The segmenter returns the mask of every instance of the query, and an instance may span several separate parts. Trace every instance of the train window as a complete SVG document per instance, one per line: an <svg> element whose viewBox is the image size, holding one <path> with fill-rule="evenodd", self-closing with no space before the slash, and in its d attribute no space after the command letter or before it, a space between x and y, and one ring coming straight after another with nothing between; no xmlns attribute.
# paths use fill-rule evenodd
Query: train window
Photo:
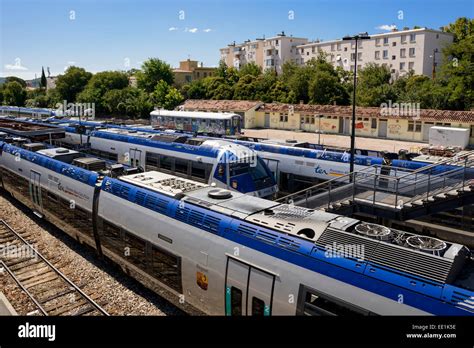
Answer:
<svg viewBox="0 0 474 348"><path fill-rule="evenodd" d="M212 166L208 164L196 162L192 162L191 165L191 175L196 178L203 179L207 180L209 176Z"/></svg>
<svg viewBox="0 0 474 348"><path fill-rule="evenodd" d="M178 292L182 292L181 275L181 259L178 257L162 249L152 245L152 272L154 277Z"/></svg>
<svg viewBox="0 0 474 348"><path fill-rule="evenodd" d="M172 171L173 169L174 159L173 157L165 156L161 155L160 158L160 168Z"/></svg>
<svg viewBox="0 0 474 348"><path fill-rule="evenodd" d="M346 302L329 295L321 293L308 287L301 285L298 299L297 314L301 315L316 316L358 316L371 314L369 311Z"/></svg>
<svg viewBox="0 0 474 348"><path fill-rule="evenodd" d="M146 242L137 237L125 231L124 240L125 254L126 258L130 258L133 264L137 266L142 269L146 269L145 253L146 247Z"/></svg>
<svg viewBox="0 0 474 348"><path fill-rule="evenodd" d="M146 152L146 162L147 170L154 169L158 169L159 167L159 155L157 154ZM147 168L150 167L152 168Z"/></svg>
<svg viewBox="0 0 474 348"><path fill-rule="evenodd" d="M175 161L175 171L179 173L188 174L188 161L186 160L176 158Z"/></svg>
<svg viewBox="0 0 474 348"><path fill-rule="evenodd" d="M115 226L104 220L103 222L102 237L101 241L104 246L116 252L120 255L123 255L124 250L123 247L120 228Z"/></svg>
<svg viewBox="0 0 474 348"><path fill-rule="evenodd" d="M265 307L265 302L259 298L253 297L252 300L252 315L257 316L262 316L264 315Z"/></svg>
<svg viewBox="0 0 474 348"><path fill-rule="evenodd" d="M231 315L234 316L242 316L242 292L241 290L237 288L232 286L231 289Z"/></svg>

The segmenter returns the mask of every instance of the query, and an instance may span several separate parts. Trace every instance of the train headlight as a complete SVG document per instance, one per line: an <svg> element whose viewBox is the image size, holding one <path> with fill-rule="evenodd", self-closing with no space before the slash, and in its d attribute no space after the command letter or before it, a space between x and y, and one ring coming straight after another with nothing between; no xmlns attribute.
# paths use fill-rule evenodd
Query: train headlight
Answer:
<svg viewBox="0 0 474 348"><path fill-rule="evenodd" d="M237 189L238 185L238 182L235 180L233 180L231 184L231 185L233 189Z"/></svg>
<svg viewBox="0 0 474 348"><path fill-rule="evenodd" d="M218 166L218 174L219 176L223 176L224 174L224 167L222 164Z"/></svg>

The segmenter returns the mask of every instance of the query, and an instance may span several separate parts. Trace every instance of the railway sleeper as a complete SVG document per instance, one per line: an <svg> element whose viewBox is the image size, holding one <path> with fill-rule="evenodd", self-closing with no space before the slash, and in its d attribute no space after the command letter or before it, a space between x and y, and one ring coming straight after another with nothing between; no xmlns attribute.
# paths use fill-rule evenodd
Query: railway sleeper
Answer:
<svg viewBox="0 0 474 348"><path fill-rule="evenodd" d="M49 267L44 265L32 270L31 269L27 269L15 272L15 274L20 281L23 282L27 283L27 281L36 277L40 277L45 276L50 273L54 273L54 271Z"/></svg>

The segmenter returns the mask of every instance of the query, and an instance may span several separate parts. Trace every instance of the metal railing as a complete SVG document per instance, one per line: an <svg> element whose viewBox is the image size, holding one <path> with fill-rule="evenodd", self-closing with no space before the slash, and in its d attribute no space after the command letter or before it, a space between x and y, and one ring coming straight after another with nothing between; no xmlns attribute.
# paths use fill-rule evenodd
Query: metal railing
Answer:
<svg viewBox="0 0 474 348"><path fill-rule="evenodd" d="M420 200L428 200L431 196L466 187L467 181L474 178L474 150L464 154L415 169L411 169L379 165L373 165L362 170L346 174L291 194L275 200L279 202L296 205L314 209L332 208L344 201L352 203L356 201L367 204L378 205L393 209L403 209L405 204Z"/></svg>

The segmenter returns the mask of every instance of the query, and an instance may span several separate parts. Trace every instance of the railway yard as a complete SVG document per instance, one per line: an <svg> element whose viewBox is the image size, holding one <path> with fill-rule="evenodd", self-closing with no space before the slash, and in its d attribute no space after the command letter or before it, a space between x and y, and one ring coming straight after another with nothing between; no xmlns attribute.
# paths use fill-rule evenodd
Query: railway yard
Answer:
<svg viewBox="0 0 474 348"><path fill-rule="evenodd" d="M359 139L353 172L348 171L347 137L323 139L328 148L312 142L313 134L269 130L248 132L232 137L169 131L157 128L55 119L46 122L27 118L0 118L0 243L3 247L1 256L0 289L17 314L31 316L176 316L185 314L236 315L343 315L347 314L414 315L466 315L474 313L474 272L472 210L474 199L474 151L464 150L450 157L424 155L412 149L418 144ZM410 300L401 305L385 289L385 283ZM285 297L298 295L298 303L286 302ZM301 143L278 141L297 138ZM5 246L24 252L16 255ZM333 257L334 250L342 249L343 253ZM261 139L265 131L271 139ZM340 146L330 148L331 140Z"/></svg>
<svg viewBox="0 0 474 348"><path fill-rule="evenodd" d="M176 315L184 315L181 311L168 302L130 278L114 266L109 263L98 260L92 250L75 242L75 241L61 233L56 227L46 222L38 220L36 216L28 212L12 198L3 192L0 196L0 219L4 221L31 244L51 263L85 293L95 300L108 315L151 315L155 316ZM16 311L18 315L42 315L37 306L19 286L6 270L2 269L0 276L0 289ZM43 298L56 296L64 301L71 301L70 292L63 288L48 289L52 294L44 294ZM22 281L28 289L34 288L34 284L31 279L41 282L41 275L33 278L27 277ZM47 315L80 315L75 306L70 312L52 311ZM101 315L95 310L81 315ZM64 307L64 303L59 303L59 308ZM42 273L43 281L46 275ZM48 282L48 287L52 284ZM54 304L49 304L50 308Z"/></svg>

